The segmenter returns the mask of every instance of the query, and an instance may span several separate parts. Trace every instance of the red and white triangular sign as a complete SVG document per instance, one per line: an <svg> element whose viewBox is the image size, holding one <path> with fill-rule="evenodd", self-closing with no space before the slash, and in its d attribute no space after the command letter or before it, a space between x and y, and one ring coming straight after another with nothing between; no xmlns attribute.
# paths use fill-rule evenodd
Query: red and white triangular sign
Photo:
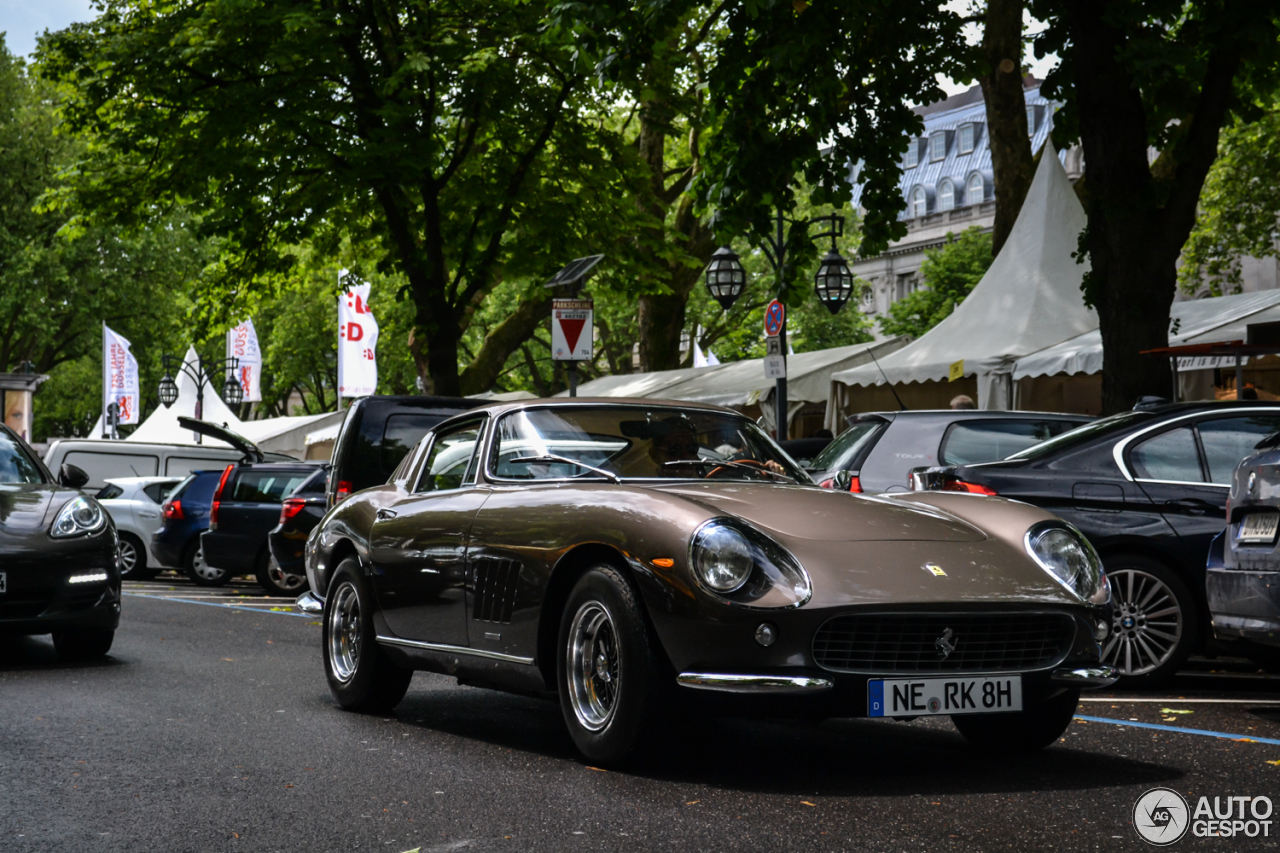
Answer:
<svg viewBox="0 0 1280 853"><path fill-rule="evenodd" d="M575 299L554 299L552 309L552 350L553 360L577 361L591 361L593 350L593 300Z"/></svg>

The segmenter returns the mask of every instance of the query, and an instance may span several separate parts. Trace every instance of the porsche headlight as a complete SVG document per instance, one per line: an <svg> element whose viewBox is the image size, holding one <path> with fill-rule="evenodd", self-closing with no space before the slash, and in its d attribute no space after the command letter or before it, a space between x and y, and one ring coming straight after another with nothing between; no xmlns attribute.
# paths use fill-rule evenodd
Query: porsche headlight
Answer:
<svg viewBox="0 0 1280 853"><path fill-rule="evenodd" d="M1087 539L1073 528L1056 523L1036 525L1027 533L1025 541L1028 552L1038 564L1063 585L1091 604L1104 605L1110 601L1110 589L1099 557Z"/></svg>
<svg viewBox="0 0 1280 853"><path fill-rule="evenodd" d="M101 531L106 526L106 515L99 504L82 496L77 496L65 504L59 512L50 531L51 537L62 538Z"/></svg>
<svg viewBox="0 0 1280 853"><path fill-rule="evenodd" d="M754 564L750 545L742 534L733 528L718 523L710 523L702 527L694 537L691 550L693 569L699 581L713 591L724 594L739 589L750 577Z"/></svg>

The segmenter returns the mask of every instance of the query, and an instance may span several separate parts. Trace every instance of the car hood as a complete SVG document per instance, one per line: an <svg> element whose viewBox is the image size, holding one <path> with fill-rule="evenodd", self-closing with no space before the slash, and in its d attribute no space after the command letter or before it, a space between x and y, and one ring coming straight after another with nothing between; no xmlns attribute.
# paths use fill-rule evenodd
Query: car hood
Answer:
<svg viewBox="0 0 1280 853"><path fill-rule="evenodd" d="M0 534L23 534L46 526L51 505L60 506L77 493L73 490L65 489L49 484L0 484Z"/></svg>
<svg viewBox="0 0 1280 853"><path fill-rule="evenodd" d="M659 486L658 490L683 497L720 512L738 517L784 538L841 542L858 541L931 541L964 542L980 541L987 538L978 527L931 506L905 504L880 498L796 485L736 482L732 483L683 483Z"/></svg>

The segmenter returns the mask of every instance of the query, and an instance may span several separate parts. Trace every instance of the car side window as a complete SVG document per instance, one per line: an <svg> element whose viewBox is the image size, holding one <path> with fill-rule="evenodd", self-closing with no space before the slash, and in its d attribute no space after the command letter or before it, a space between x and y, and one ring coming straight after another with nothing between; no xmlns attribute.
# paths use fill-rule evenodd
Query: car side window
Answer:
<svg viewBox="0 0 1280 853"><path fill-rule="evenodd" d="M310 476L310 472L279 472L268 470L260 470L240 471L231 490L230 502L257 503L280 503L286 495L290 494Z"/></svg>
<svg viewBox="0 0 1280 853"><path fill-rule="evenodd" d="M1179 427L1159 434L1136 445L1130 452L1130 461L1138 478L1143 479L1182 482L1204 482L1194 434L1189 427Z"/></svg>
<svg viewBox="0 0 1280 853"><path fill-rule="evenodd" d="M946 464L958 465L997 461L1049 439L1079 425L1077 422L1054 420L1003 420L976 419L953 423L944 436L939 455L939 462Z"/></svg>
<svg viewBox="0 0 1280 853"><path fill-rule="evenodd" d="M1217 418L1200 422L1198 428L1209 471L1209 481L1216 484L1229 486L1236 466L1246 457L1256 452L1255 445L1265 437L1280 431L1280 416L1262 415L1244 417Z"/></svg>
<svg viewBox="0 0 1280 853"><path fill-rule="evenodd" d="M435 436L425 459L415 491L420 493L462 488L483 431L483 420L458 426Z"/></svg>
<svg viewBox="0 0 1280 853"><path fill-rule="evenodd" d="M170 490L174 487L175 483L154 483L148 485L142 490L151 501L157 504L162 504Z"/></svg>

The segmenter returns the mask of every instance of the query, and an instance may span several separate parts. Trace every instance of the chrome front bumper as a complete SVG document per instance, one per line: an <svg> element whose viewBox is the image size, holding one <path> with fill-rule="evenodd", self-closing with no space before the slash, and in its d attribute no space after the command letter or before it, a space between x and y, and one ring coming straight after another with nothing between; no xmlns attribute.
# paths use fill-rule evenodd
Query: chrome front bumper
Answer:
<svg viewBox="0 0 1280 853"><path fill-rule="evenodd" d="M1118 678L1118 671L1112 666L1099 664L1094 666L1073 668L1061 668L1054 671L1051 676L1051 681L1061 684L1079 687L1083 689L1095 689L1112 685Z"/></svg>
<svg viewBox="0 0 1280 853"><path fill-rule="evenodd" d="M681 673L676 679L680 685L696 689L735 693L769 694L810 693L824 691L833 688L833 682L826 678L706 673Z"/></svg>
<svg viewBox="0 0 1280 853"><path fill-rule="evenodd" d="M308 590L297 598L295 602L295 606L302 611L310 615L318 615L322 614L324 605L324 600L315 595L312 591Z"/></svg>

